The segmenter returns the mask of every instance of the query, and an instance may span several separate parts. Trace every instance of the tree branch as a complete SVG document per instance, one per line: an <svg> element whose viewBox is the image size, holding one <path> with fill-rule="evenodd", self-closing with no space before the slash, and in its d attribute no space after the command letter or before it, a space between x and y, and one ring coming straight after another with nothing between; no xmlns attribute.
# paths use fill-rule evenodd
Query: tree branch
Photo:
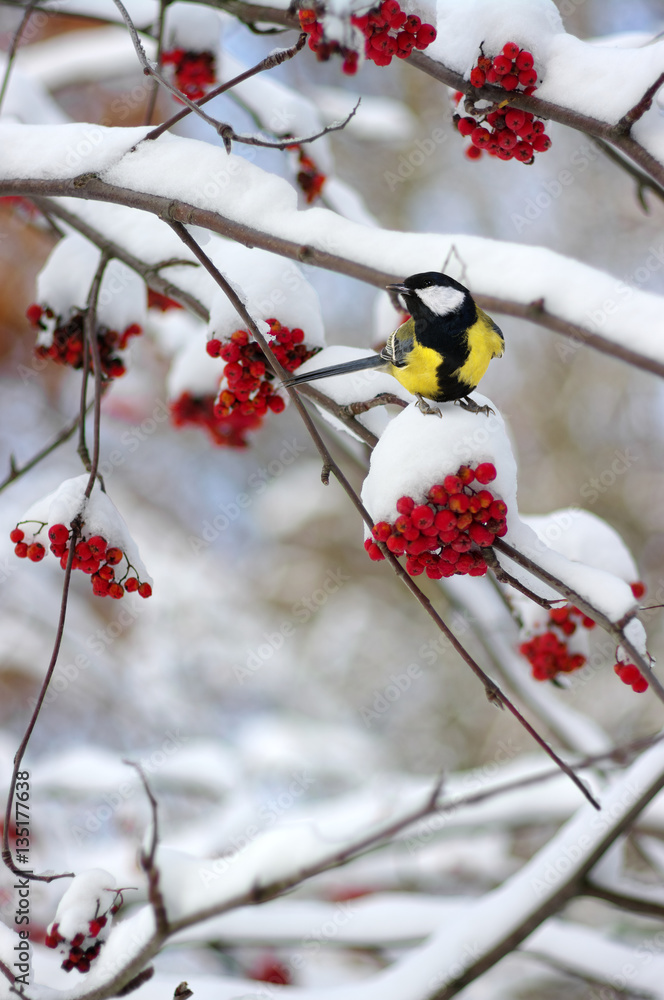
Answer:
<svg viewBox="0 0 664 1000"><path fill-rule="evenodd" d="M24 179L0 180L0 194L20 194L37 202L37 198L65 196L113 203L150 212L162 218L202 227L250 247L258 247L295 261L346 275L380 288L404 277L306 244L299 243L230 219L212 210L204 209L160 195L118 187L107 183L95 175L85 174L77 178L63 179ZM529 320L571 339L573 343L590 347L647 372L664 377L664 362L632 350L625 341L610 340L586 328L570 322L550 312L542 301L523 303L474 292L475 299L483 309ZM120 250L112 254L128 262L131 255ZM53 213L65 218L64 213L53 209ZM154 288L161 290L155 275ZM86 230L72 222L84 235ZM149 273L161 265L154 265Z"/></svg>

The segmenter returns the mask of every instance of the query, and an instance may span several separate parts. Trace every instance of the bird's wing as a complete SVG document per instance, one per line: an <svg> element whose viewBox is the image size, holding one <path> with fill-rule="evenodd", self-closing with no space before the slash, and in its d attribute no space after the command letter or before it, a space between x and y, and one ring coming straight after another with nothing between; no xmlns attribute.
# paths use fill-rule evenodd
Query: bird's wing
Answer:
<svg viewBox="0 0 664 1000"><path fill-rule="evenodd" d="M399 368L406 367L408 356L414 347L414 321L409 319L393 332L388 339L386 345L380 353L380 357L385 361L395 367Z"/></svg>

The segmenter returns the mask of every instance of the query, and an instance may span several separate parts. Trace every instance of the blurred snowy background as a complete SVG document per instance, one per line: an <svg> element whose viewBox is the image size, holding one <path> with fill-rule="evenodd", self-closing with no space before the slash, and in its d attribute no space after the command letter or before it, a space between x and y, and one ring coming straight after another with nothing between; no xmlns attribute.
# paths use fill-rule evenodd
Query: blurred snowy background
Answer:
<svg viewBox="0 0 664 1000"><path fill-rule="evenodd" d="M123 885L142 885L135 853L149 815L144 795L123 757L142 761L159 800L164 842L200 855L223 855L284 817L336 796L352 810L355 791L406 787L426 776L477 769L468 789L519 768L535 748L508 715L488 705L483 690L386 568L365 558L359 518L337 485L321 486L319 462L293 409L267 423L244 452L214 447L201 429L177 430L150 415L165 410L165 359L149 345L134 341L129 372L103 403L102 455L108 491L126 519L155 582L153 598L114 602L93 598L83 574L74 574L67 628L56 674L26 761L32 772L36 866L110 868ZM474 234L551 248L600 268L646 291L664 292L663 204L646 191L644 212L631 181L586 136L552 125L553 148L527 169L516 163L468 162L451 124L448 90L401 62L386 72L367 65L356 78L341 77L338 65L301 58L274 71L274 77L302 92L315 89L330 120L351 109L357 92L371 96L348 129L328 138L337 176L361 194L365 213L387 228ZM653 604L662 603L664 460L659 439L664 400L659 380L525 322L497 316L506 338L506 357L492 366L482 387L510 424L520 468L519 507L530 514L578 504L607 519L628 541ZM370 890L424 891L434 894L477 894L499 882L539 845L578 802L560 782L555 796L542 795L532 814L508 810L489 836L484 825L445 823L416 845L408 842L305 886L299 895L335 900ZM53 559L36 566L14 558L8 532L32 501L81 469L72 440L3 492L0 540L0 776L4 786L50 654L60 599L61 571ZM55 242L47 230L28 225L13 205L0 204L0 475L28 459L77 413L79 375L32 364L33 333L23 314L35 297L35 275ZM30 73L71 120L128 125L141 123L147 86L131 58L57 76L57 45L71 45L72 32L108 29L56 16L34 36ZM591 668L562 697L620 743L656 730L662 721L658 702L625 690L612 674L612 650L601 647ZM567 30L584 38L637 32L645 38L664 30L664 4L655 0L560 0ZM374 291L358 282L309 268L306 275L319 293L329 343L372 344ZM217 970L249 975L273 954L239 936L212 948L185 941L161 957L157 969L181 980ZM309 949L304 964L288 973L300 985L336 983L373 972L386 961L379 949ZM275 38L256 36L228 17L223 22L224 50L248 66L271 50ZM510 978L509 996L585 996L583 984L553 972L530 992L526 959L518 988ZM49 923L60 888L39 886L32 895L37 925ZM211 112L251 131L254 120L234 100L219 98ZM647 614L650 649L662 659L661 610ZM0 5L0 40L6 52L19 14ZM283 156L248 149L257 163L284 174ZM450 606L445 613L481 660L484 653ZM599 919L599 904L584 903L576 915L591 925ZM0 917L13 917L11 894L0 889ZM180 134L198 136L201 127L188 119ZM426 587L446 611L440 587ZM143 891L125 894L129 903L145 897ZM160 118L172 107L160 96Z"/></svg>

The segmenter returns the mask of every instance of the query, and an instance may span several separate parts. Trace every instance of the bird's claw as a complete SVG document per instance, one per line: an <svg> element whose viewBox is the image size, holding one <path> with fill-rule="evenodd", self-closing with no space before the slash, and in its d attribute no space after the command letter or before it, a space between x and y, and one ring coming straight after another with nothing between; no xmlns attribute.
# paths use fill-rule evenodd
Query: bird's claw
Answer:
<svg viewBox="0 0 664 1000"><path fill-rule="evenodd" d="M469 397L464 397L453 401L454 403L459 405L468 411L474 413L481 413L487 416L490 414L495 415L495 412L492 407L486 404L482 406L479 405Z"/></svg>
<svg viewBox="0 0 664 1000"><path fill-rule="evenodd" d="M434 414L442 419L442 413L439 408L430 406L420 393L416 393L417 401L416 405L423 414Z"/></svg>

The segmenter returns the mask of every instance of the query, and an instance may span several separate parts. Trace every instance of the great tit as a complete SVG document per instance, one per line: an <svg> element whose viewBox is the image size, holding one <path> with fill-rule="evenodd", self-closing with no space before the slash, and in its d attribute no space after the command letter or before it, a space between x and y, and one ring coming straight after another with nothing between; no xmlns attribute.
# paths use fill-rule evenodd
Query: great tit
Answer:
<svg viewBox="0 0 664 1000"><path fill-rule="evenodd" d="M503 356L504 338L500 329L477 305L469 292L463 285L443 273L432 271L407 277L401 284L388 285L387 290L395 294L400 305L410 317L390 335L384 348L375 356L311 371L286 379L283 385L292 386L322 378L368 369L376 369L389 373L418 398L418 405L423 412L442 414L438 408L431 408L422 397L437 402L453 401L473 412L488 412L490 408L479 406L467 396L477 386L484 375L492 358Z"/></svg>

